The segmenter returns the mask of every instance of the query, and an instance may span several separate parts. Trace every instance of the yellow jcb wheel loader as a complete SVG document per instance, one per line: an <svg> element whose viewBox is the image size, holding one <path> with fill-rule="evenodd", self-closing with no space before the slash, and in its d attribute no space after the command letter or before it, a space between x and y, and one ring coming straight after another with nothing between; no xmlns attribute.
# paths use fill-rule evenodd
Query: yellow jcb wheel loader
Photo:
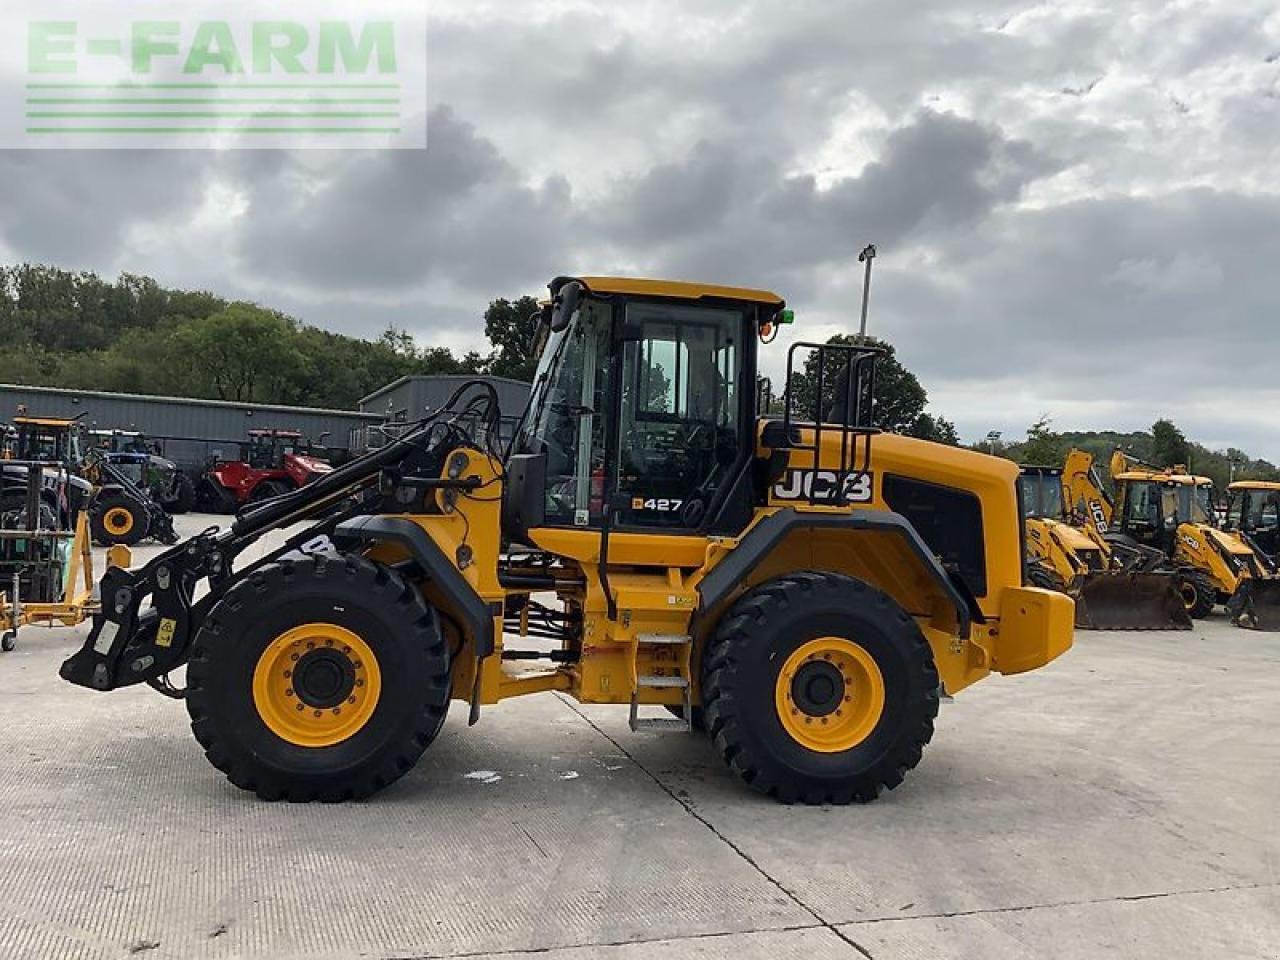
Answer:
<svg viewBox="0 0 1280 960"><path fill-rule="evenodd" d="M1066 593L1075 599L1075 626L1079 629L1112 630L1190 630L1193 625L1180 592L1181 579L1155 550L1133 551L1122 559L1096 530L1067 522L1062 468L1023 465L1020 483L1025 520L1030 583Z"/></svg>
<svg viewBox="0 0 1280 960"><path fill-rule="evenodd" d="M727 764L755 789L787 802L865 802L899 783L930 740L941 693L955 694L991 673L1016 674L1048 664L1072 643L1072 601L1065 595L1025 586L1016 465L980 454L878 432L870 426L876 351L865 347L796 345L788 352L786 407L778 420L757 413L757 346L793 318L779 296L763 291L658 281L581 277L557 279L540 320L541 354L528 409L505 457L496 452L500 412L493 388L475 384L397 439L296 491L248 509L225 531L200 534L134 571L111 571L102 582L103 610L84 645L61 669L67 681L104 691L147 681L185 699L195 735L212 763L234 783L265 798L344 800L370 795L410 770L440 730L451 699L467 701L473 723L486 705L541 691L629 708L632 729L706 727ZM257 561L240 563L241 553L267 533L291 532ZM174 691L166 676L185 662L187 689ZM817 376L805 379L803 361L815 352Z"/></svg>
<svg viewBox="0 0 1280 960"><path fill-rule="evenodd" d="M1159 550L1180 569L1190 570L1195 578L1183 584L1192 618L1206 617L1216 604L1224 604L1235 624L1265 630L1280 630L1280 580L1265 558L1242 539L1215 526L1212 480L1190 474L1182 467L1162 468L1147 464L1117 448L1111 459L1110 469L1115 491L1114 503L1097 480L1090 454L1076 450L1069 458L1065 481L1073 504L1080 503L1093 523L1105 525L1108 539L1117 549L1147 548Z"/></svg>

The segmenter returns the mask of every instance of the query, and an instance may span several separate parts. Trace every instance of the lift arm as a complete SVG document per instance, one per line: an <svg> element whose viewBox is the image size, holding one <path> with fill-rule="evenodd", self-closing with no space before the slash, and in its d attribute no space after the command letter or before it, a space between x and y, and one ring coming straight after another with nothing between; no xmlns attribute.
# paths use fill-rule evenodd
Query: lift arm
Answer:
<svg viewBox="0 0 1280 960"><path fill-rule="evenodd" d="M301 488L244 511L225 531L215 527L167 550L138 570L109 569L100 583L102 607L81 650L64 662L59 673L68 682L102 691L144 682L155 683L186 661L189 648L206 612L233 586L267 564L294 554L333 552L333 538L337 525L359 516L396 510L387 506L399 486L428 487L466 486L469 481L440 479L445 456L460 443L470 443L451 406L472 383L464 384L438 413L400 437ZM305 523L309 525L261 560L235 571L234 562L244 551L268 533ZM197 587L207 580L210 592L196 600Z"/></svg>

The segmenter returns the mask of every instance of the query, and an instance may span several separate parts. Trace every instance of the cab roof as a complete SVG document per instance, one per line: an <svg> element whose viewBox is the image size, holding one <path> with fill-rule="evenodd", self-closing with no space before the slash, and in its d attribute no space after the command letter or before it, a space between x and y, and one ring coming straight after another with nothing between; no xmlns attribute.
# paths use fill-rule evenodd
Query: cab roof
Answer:
<svg viewBox="0 0 1280 960"><path fill-rule="evenodd" d="M1230 491L1255 490L1280 491L1280 482L1256 480L1245 480L1231 483L1228 488Z"/></svg>
<svg viewBox="0 0 1280 960"><path fill-rule="evenodd" d="M61 418L48 418L24 416L17 416L12 420L15 425L35 426L57 428L65 428L73 426L77 421Z"/></svg>
<svg viewBox="0 0 1280 960"><path fill-rule="evenodd" d="M786 305L784 299L773 292L758 289L676 281L637 278L594 277L561 278L553 287L559 286L563 280L575 279L582 283L592 293L660 297L687 300L714 299L732 300L759 303L781 308Z"/></svg>
<svg viewBox="0 0 1280 960"><path fill-rule="evenodd" d="M1212 486L1211 478L1204 476L1198 476L1181 473L1172 473L1161 471L1128 471L1114 476L1112 480L1121 481L1151 481L1183 486Z"/></svg>
<svg viewBox="0 0 1280 960"><path fill-rule="evenodd" d="M1064 468L1038 465L1021 464L1020 468L1023 474L1027 476L1045 476L1056 477L1061 476Z"/></svg>

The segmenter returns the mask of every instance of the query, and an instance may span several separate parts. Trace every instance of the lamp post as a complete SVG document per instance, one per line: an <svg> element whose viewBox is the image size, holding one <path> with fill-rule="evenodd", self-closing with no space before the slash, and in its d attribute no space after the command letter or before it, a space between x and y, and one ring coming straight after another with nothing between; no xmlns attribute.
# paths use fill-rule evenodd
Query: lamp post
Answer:
<svg viewBox="0 0 1280 960"><path fill-rule="evenodd" d="M866 338L870 285L871 281L872 263L877 255L877 247L873 244L868 244L860 253L858 259L860 263L865 263L864 287L862 300L859 342L864 342Z"/></svg>
<svg viewBox="0 0 1280 960"><path fill-rule="evenodd" d="M986 443L988 448L987 453L994 455L995 451L995 445L1000 442L1002 436L1002 432L993 430L986 435Z"/></svg>

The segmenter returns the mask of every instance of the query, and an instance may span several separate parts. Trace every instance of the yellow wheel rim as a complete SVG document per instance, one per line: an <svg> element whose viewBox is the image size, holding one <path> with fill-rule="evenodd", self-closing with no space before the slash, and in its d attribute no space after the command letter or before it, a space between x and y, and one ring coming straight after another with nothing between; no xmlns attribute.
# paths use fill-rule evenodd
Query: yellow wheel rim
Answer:
<svg viewBox="0 0 1280 960"><path fill-rule="evenodd" d="M1178 587L1185 607L1188 612L1194 609L1198 601L1198 593L1196 587L1190 583L1184 582Z"/></svg>
<svg viewBox="0 0 1280 960"><path fill-rule="evenodd" d="M260 655L253 677L253 699L260 718L273 733L289 743L302 747L319 748L341 743L362 730L376 710L381 690L381 672L373 651L356 633L334 624L308 623L286 631L275 639Z"/></svg>
<svg viewBox="0 0 1280 960"><path fill-rule="evenodd" d="M885 687L881 672L873 657L860 645L846 638L822 637L806 643L793 652L784 663L776 681L775 706L783 727L792 738L807 749L824 753L835 753L852 749L870 736L882 716L885 703Z"/></svg>
<svg viewBox="0 0 1280 960"><path fill-rule="evenodd" d="M125 536L134 528L134 518L131 511L122 507L113 507L106 512L103 519L105 529L114 536Z"/></svg>

